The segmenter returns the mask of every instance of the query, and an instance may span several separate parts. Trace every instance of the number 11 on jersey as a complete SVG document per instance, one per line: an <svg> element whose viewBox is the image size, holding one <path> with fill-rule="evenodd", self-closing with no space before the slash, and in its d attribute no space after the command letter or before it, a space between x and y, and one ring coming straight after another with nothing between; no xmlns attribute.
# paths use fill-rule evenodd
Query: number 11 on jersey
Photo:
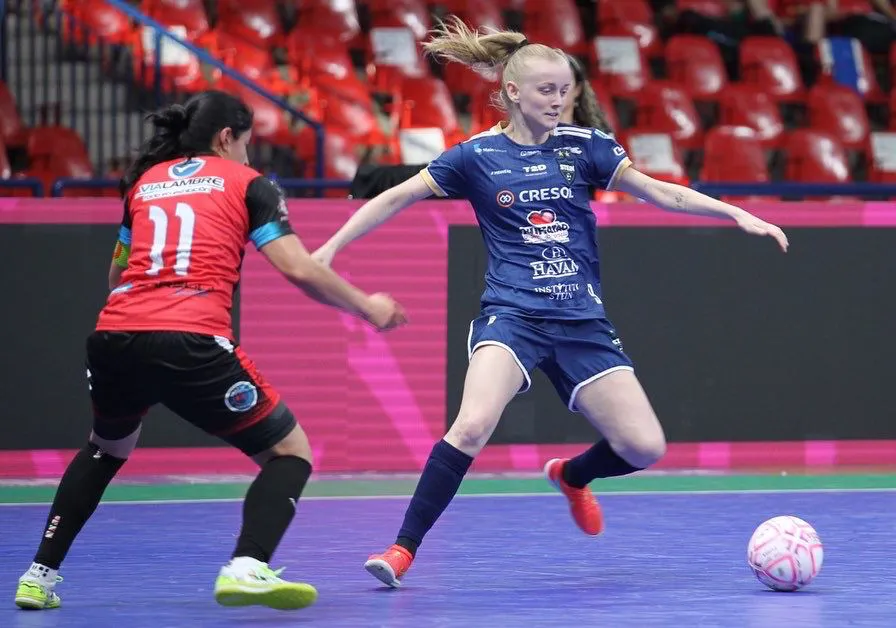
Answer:
<svg viewBox="0 0 896 628"><path fill-rule="evenodd" d="M195 214L193 208L185 203L177 203L174 214L179 220L180 226L173 269L176 274L183 276L187 274L189 268L195 222ZM158 206L154 205L149 207L149 218L154 225L153 239L150 251L151 267L146 271L147 275L153 276L158 275L164 266L162 255L166 245L169 217L165 210Z"/></svg>

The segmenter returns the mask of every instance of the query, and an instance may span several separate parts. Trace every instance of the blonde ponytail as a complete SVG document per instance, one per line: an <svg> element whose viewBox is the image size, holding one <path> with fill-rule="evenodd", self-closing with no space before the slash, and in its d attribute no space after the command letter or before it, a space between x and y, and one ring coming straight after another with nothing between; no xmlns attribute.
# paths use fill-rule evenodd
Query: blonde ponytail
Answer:
<svg viewBox="0 0 896 628"><path fill-rule="evenodd" d="M440 21L431 40L423 44L425 51L434 57L463 64L490 80L501 79L502 87L498 100L495 104L506 110L512 105L506 93L506 81L517 82L521 77L523 65L528 59L543 58L561 60L567 60L563 51L540 44L529 44L522 33L511 31L500 31L490 28L471 30L458 16L450 16L447 21Z"/></svg>

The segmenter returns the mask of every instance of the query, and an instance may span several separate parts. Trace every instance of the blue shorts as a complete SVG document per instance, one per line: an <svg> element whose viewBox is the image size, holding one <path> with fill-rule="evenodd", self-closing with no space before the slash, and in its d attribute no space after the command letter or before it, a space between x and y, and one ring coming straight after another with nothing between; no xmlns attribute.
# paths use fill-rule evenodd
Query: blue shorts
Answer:
<svg viewBox="0 0 896 628"><path fill-rule="evenodd" d="M527 391L531 385L530 371L539 367L549 379L570 410L576 412L575 404L576 396L581 388L605 375L618 370L634 370L632 361L623 351L622 344L610 322L605 319L577 320L536 320L505 314L482 316L472 321L468 341L469 358L478 347L489 345L499 346L509 351L522 371L526 380L519 393Z"/></svg>

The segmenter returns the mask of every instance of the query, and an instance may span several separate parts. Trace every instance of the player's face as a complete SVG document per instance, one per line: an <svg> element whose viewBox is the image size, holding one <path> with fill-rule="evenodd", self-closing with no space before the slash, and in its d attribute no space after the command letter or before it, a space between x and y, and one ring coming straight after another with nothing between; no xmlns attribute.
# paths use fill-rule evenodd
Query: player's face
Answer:
<svg viewBox="0 0 896 628"><path fill-rule="evenodd" d="M508 92L512 97L515 90L518 94L520 111L528 127L534 130L551 130L559 123L567 95L573 82L572 70L566 60L549 60L535 59L527 62L522 80L514 86L508 82Z"/></svg>
<svg viewBox="0 0 896 628"><path fill-rule="evenodd" d="M247 131L240 136L235 138L230 128L221 130L218 139L219 146L217 151L222 157L239 163L244 165L248 165L248 145L251 139L251 130Z"/></svg>

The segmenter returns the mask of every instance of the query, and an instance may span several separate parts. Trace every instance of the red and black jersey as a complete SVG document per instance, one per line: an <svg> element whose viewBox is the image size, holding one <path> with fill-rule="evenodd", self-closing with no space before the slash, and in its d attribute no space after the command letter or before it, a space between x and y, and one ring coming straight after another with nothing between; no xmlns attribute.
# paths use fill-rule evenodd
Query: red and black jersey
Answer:
<svg viewBox="0 0 896 628"><path fill-rule="evenodd" d="M257 248L292 232L282 192L278 186L251 168L214 155L161 163L148 170L135 184L127 197L119 237L120 245L131 248L120 286L113 290L99 316L97 329L119 331L161 330L191 332L233 338L231 316L232 300L247 242L251 240Z"/></svg>

